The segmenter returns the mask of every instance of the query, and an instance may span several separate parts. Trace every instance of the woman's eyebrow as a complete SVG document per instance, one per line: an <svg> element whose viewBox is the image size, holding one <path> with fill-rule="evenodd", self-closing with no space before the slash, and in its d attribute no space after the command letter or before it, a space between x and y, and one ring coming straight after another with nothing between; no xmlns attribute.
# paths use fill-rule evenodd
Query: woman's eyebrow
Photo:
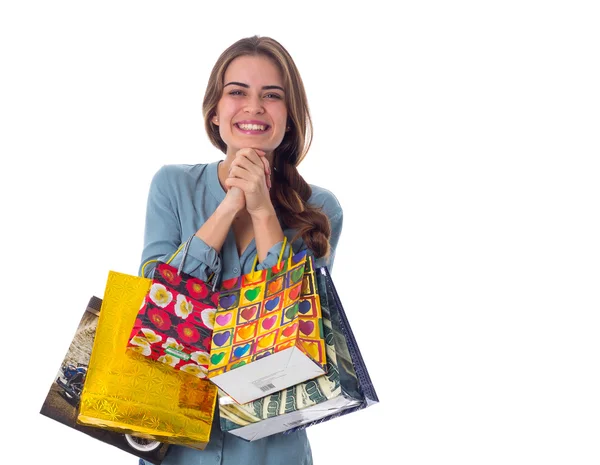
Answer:
<svg viewBox="0 0 600 465"><path fill-rule="evenodd" d="M224 85L224 87L228 86L229 85L235 85L247 88L251 87L247 84L239 82L233 81ZM270 85L268 86L263 86L262 88L263 90L278 89L284 92L284 90L282 87L275 85Z"/></svg>

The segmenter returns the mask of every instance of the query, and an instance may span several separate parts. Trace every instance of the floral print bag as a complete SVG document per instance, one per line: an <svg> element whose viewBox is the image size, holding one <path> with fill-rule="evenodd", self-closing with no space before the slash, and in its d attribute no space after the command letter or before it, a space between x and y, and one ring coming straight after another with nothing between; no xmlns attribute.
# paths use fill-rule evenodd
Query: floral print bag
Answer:
<svg viewBox="0 0 600 465"><path fill-rule="evenodd" d="M183 266L192 238L183 244L167 262L158 261L155 269L151 288L145 297L134 324L128 344L128 348L140 353L149 358L202 378L207 376L216 308L218 304L219 291L209 284L182 271ZM169 264L183 247L183 259L178 269Z"/></svg>

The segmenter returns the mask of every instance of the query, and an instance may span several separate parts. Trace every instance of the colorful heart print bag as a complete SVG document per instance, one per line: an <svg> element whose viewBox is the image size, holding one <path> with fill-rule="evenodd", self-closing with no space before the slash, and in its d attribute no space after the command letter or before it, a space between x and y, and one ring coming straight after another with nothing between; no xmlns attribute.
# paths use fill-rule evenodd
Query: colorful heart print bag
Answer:
<svg viewBox="0 0 600 465"><path fill-rule="evenodd" d="M317 308L308 301L301 301L303 290L303 279L308 256L306 250L282 260L282 256L287 240L285 238L277 265L269 269L251 272L245 275L224 281L221 286L210 353L209 378L238 403L245 403L326 373L326 364L321 313L309 313L309 309ZM255 259L253 270L257 269Z"/></svg>

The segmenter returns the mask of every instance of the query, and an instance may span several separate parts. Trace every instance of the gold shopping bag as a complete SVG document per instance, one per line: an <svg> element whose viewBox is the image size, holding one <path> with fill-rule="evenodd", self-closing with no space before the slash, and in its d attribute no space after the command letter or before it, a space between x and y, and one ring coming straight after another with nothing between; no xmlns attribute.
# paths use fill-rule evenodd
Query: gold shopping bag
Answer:
<svg viewBox="0 0 600 465"><path fill-rule="evenodd" d="M81 397L78 423L130 434L169 443L181 444L200 449L204 448L209 440L217 393L216 387L207 380L182 371L173 370L170 366L150 360L127 345L137 315L153 280L110 271L108 278L102 305L95 339L85 384ZM145 347L139 347L138 351L143 351Z"/></svg>

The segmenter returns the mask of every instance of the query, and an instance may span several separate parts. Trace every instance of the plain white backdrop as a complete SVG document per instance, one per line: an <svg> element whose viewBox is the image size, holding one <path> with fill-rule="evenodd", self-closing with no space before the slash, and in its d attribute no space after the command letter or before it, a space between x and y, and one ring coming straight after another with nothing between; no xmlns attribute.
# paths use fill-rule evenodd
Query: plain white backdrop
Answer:
<svg viewBox="0 0 600 465"><path fill-rule="evenodd" d="M237 39L258 33L280 40L294 58L305 82L315 126L314 145L299 170L307 181L331 189L344 207L344 226L333 275L381 401L379 405L309 429L315 463L482 464L596 464L600 460L599 293L600 264L599 179L600 82L598 13L592 1L406 2L389 7L386 2L189 2L124 1L82 2L3 2L0 7L0 164L2 285L0 304L3 337L2 382L3 463L132 464L136 458L52 421L38 413L90 296L102 296L108 270L136 274L140 259L147 192L152 175L165 163L206 163L222 157L204 134L201 105L210 70L220 53Z"/></svg>

